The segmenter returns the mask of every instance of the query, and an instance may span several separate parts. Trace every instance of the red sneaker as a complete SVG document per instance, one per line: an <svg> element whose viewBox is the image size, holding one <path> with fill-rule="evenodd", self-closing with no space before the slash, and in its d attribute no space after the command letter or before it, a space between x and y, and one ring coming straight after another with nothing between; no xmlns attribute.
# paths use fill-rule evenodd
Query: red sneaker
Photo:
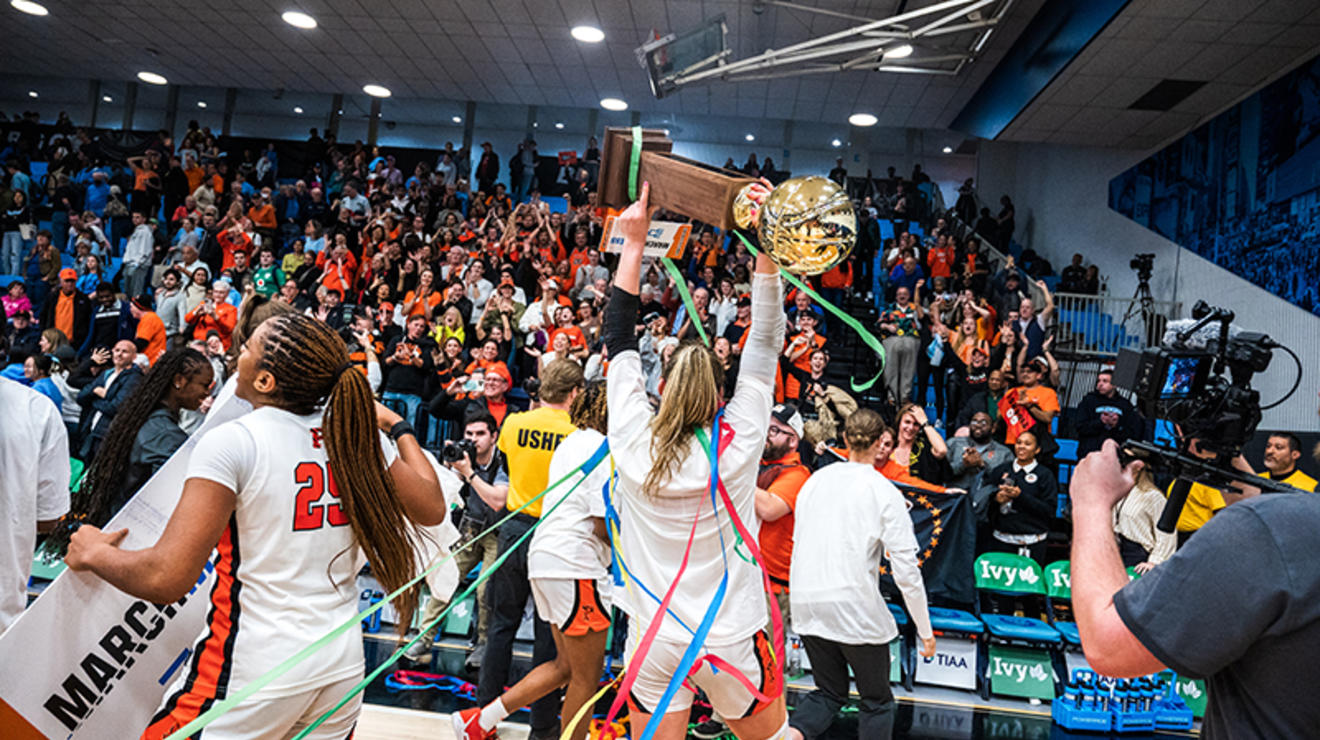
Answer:
<svg viewBox="0 0 1320 740"><path fill-rule="evenodd" d="M497 737L495 729L483 732L480 727L479 718L481 710L475 706L450 714L456 740L493 740Z"/></svg>

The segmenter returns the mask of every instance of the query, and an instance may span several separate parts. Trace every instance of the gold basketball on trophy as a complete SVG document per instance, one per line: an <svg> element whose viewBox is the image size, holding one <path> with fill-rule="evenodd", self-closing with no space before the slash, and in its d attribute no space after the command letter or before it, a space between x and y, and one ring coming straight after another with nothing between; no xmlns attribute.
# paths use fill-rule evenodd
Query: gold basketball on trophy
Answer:
<svg viewBox="0 0 1320 740"><path fill-rule="evenodd" d="M740 227L748 228L755 223L762 248L776 263L789 272L800 275L818 275L828 271L849 256L856 242L856 218L852 203L840 186L827 178L816 176L805 176L788 179L764 196L764 187L758 183L749 184L740 191L733 204L734 218Z"/></svg>

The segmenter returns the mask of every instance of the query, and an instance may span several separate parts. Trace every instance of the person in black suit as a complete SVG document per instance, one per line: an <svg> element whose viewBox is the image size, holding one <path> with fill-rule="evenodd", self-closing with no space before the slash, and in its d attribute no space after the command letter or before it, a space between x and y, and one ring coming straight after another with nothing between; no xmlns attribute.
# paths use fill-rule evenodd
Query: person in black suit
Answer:
<svg viewBox="0 0 1320 740"><path fill-rule="evenodd" d="M133 341L125 339L116 342L112 350L112 365L98 376L95 381L83 387L76 398L83 409L80 427L83 440L79 456L88 463L93 458L115 415L143 378L143 373L136 365L137 350Z"/></svg>

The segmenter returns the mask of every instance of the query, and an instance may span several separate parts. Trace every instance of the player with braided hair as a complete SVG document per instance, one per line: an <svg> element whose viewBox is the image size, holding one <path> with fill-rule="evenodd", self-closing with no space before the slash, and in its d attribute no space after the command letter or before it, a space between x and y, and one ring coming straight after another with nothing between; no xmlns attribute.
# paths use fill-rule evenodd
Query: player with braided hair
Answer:
<svg viewBox="0 0 1320 740"><path fill-rule="evenodd" d="M107 532L85 525L72 535L66 561L71 569L90 571L133 596L161 604L179 600L196 582L213 550L217 553L207 621L188 664L142 737L162 739L199 716L216 701L256 680L312 641L357 616L356 575L366 558L384 589L395 591L414 573L421 526L437 525L447 512L435 472L406 422L373 399L366 378L352 367L343 341L325 324L300 314L282 314L266 320L248 337L239 356L236 395L252 404L255 411L209 430L191 453L183 494L158 543L134 552L118 548L129 530ZM364 674L362 634L356 624L207 726L206 738L286 737L330 710ZM360 705L359 696L336 712L308 737L342 739L352 731ZM418 598L414 587L395 600L401 631L410 623Z"/></svg>
<svg viewBox="0 0 1320 740"><path fill-rule="evenodd" d="M188 348L178 348L162 355L120 407L86 473L79 489L73 496L69 512L47 541L46 547L61 554L67 549L70 534L81 522L101 527L115 514L188 437L178 423L180 409L196 410L208 394L214 379L213 367L201 352Z"/></svg>

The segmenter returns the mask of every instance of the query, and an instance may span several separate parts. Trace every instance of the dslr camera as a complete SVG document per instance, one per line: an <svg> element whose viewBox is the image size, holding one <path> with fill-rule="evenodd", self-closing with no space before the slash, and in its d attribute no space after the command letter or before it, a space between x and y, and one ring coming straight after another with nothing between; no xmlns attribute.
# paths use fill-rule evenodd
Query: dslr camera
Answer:
<svg viewBox="0 0 1320 740"><path fill-rule="evenodd" d="M462 439L457 441L446 441L441 451L441 461L447 464L452 464L457 462L465 456L472 465L476 465L476 452L474 443L470 440L466 439Z"/></svg>

